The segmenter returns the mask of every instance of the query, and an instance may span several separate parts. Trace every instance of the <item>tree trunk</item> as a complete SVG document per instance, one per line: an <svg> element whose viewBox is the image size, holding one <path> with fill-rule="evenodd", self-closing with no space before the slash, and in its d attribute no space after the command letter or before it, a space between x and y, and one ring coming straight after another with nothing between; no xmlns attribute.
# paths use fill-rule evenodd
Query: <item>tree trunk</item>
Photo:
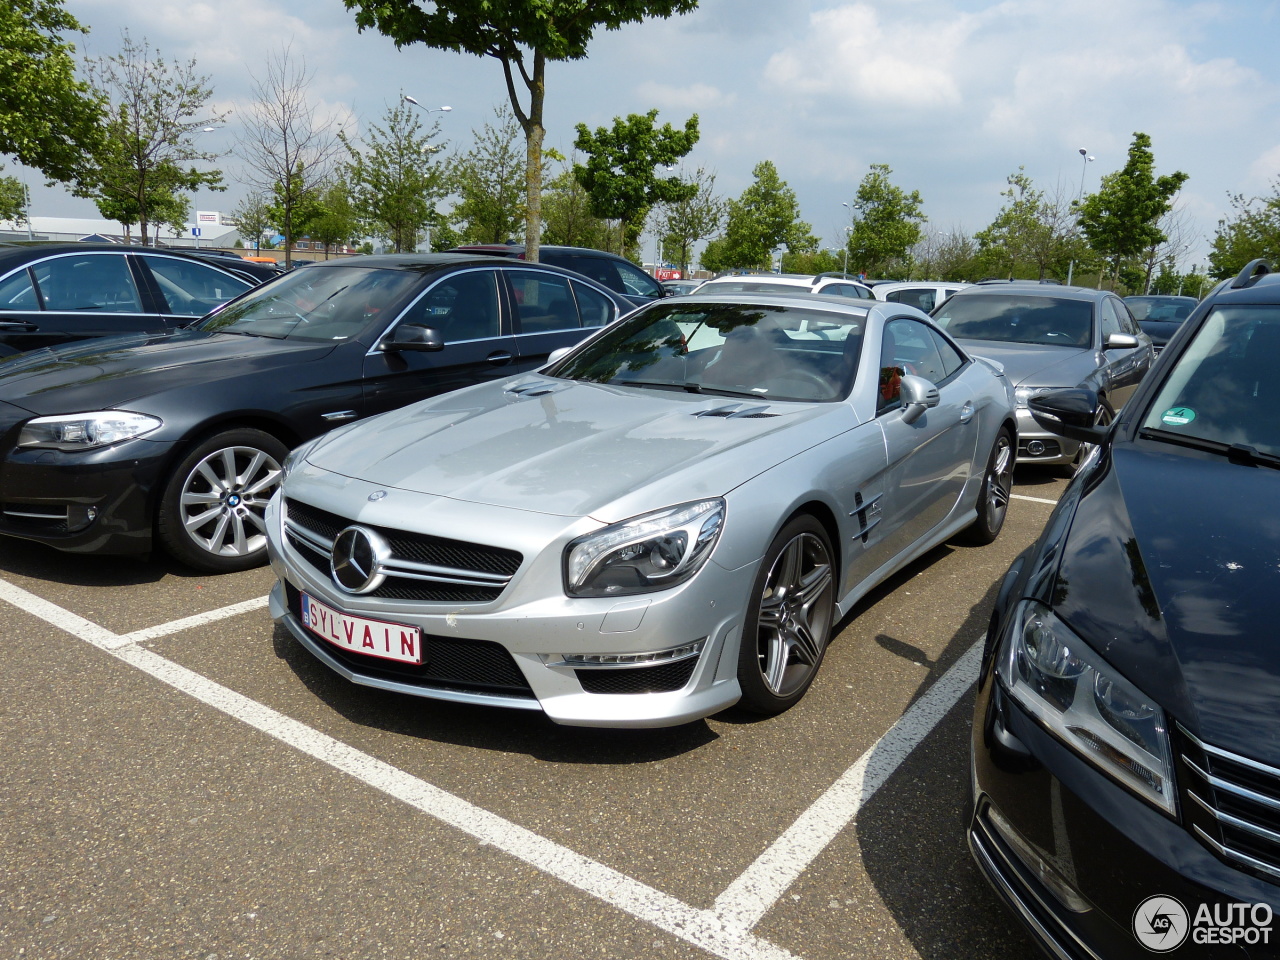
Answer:
<svg viewBox="0 0 1280 960"><path fill-rule="evenodd" d="M529 85L530 93L530 107L527 120L524 124L527 144L526 173L526 259L532 262L538 262L541 227L542 145L545 134L543 123L543 107L545 95L545 54L535 50L532 81Z"/></svg>

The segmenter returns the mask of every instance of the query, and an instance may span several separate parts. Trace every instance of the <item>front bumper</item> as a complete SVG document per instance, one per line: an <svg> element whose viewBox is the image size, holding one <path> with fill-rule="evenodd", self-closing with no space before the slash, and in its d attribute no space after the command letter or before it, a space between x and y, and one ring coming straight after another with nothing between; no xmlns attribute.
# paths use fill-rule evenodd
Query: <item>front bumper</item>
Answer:
<svg viewBox="0 0 1280 960"><path fill-rule="evenodd" d="M1018 433L1018 450L1017 463L1035 463L1049 465L1071 463L1075 459L1080 447L1080 443L1051 433L1036 422L1027 408L1019 406L1016 410L1016 418Z"/></svg>
<svg viewBox="0 0 1280 960"><path fill-rule="evenodd" d="M1184 827L1120 787L1066 748L998 690L997 681L989 675L978 697L972 740L972 774L975 800L968 832L969 849L988 880L1046 954L1064 960L1146 958L1152 955L1134 933L1135 912L1151 896L1175 897L1188 911L1187 938L1174 956L1255 958L1280 956L1280 923L1273 922L1252 941L1220 942L1219 928L1194 924L1202 904L1225 915L1233 904L1266 904L1280 911L1280 887L1236 869L1215 856Z"/></svg>
<svg viewBox="0 0 1280 960"><path fill-rule="evenodd" d="M444 537L485 527L521 531L523 562L499 597L487 602L429 602L356 596L338 590L329 574L285 536L281 499L274 499L267 512L269 558L279 580L270 597L270 612L310 654L353 683L427 698L541 711L559 724L606 727L663 727L694 721L733 705L741 696L736 677L741 618L759 564L728 571L710 561L690 581L660 593L619 598L577 599L563 595L559 562L563 545L579 533L565 518L510 511L410 495L418 530L438 523ZM424 668L404 667L358 653L327 640L302 622L299 596L303 593L342 613L418 627L423 637ZM699 653L672 663L587 665L565 662L566 655L645 655L701 641ZM402 523L407 509L401 502L384 516ZM360 516L361 522L380 526L375 505Z"/></svg>
<svg viewBox="0 0 1280 960"><path fill-rule="evenodd" d="M8 448L0 466L0 534L37 541L67 552L120 554L145 553L152 548L154 499L175 444L139 438L94 451L78 452Z"/></svg>

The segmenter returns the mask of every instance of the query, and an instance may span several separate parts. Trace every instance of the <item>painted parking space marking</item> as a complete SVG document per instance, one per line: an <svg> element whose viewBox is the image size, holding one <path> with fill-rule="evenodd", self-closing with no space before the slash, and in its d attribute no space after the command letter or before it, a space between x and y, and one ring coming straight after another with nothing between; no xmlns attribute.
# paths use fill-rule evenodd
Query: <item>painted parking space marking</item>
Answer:
<svg viewBox="0 0 1280 960"><path fill-rule="evenodd" d="M1041 498L1015 494L1011 494L1010 497L1012 499L1055 505L1059 502L1054 499Z"/></svg>
<svg viewBox="0 0 1280 960"><path fill-rule="evenodd" d="M749 932L941 720L977 677L980 644L971 648L775 842L706 910L699 909L473 804L140 646L139 642L262 608L263 597L121 636L1 579L0 599L101 650L177 690L321 762L646 923L724 960L786 960L794 954Z"/></svg>

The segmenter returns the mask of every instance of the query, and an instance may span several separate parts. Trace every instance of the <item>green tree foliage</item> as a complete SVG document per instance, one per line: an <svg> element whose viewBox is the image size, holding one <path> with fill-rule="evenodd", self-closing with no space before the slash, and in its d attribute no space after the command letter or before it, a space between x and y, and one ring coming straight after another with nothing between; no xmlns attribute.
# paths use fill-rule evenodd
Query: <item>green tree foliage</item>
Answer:
<svg viewBox="0 0 1280 960"><path fill-rule="evenodd" d="M984 274L1021 278L1044 279L1050 275L1065 275L1068 263L1082 254L1070 207L1059 197L1047 197L1044 191L1036 189L1031 179L1020 166L1018 171L1007 178L1008 188L1000 194L1006 201L991 224L973 236L978 243Z"/></svg>
<svg viewBox="0 0 1280 960"><path fill-rule="evenodd" d="M784 272L816 275L822 273L841 272L843 268L843 258L841 252L824 249L788 253L782 258L782 268Z"/></svg>
<svg viewBox="0 0 1280 960"><path fill-rule="evenodd" d="M686 276L692 261L693 246L698 242L720 232L725 219L726 203L715 191L715 174L699 168L688 183L694 189L686 199L664 203L658 212L657 231L663 239L664 258L676 263Z"/></svg>
<svg viewBox="0 0 1280 960"><path fill-rule="evenodd" d="M1276 180L1271 196L1246 199L1243 195L1232 195L1230 199L1233 212L1219 221L1208 258L1212 277L1224 279L1237 275L1252 259L1264 258L1275 264L1280 263L1280 180Z"/></svg>
<svg viewBox="0 0 1280 960"><path fill-rule="evenodd" d="M909 254L913 265L913 277L926 280L972 282L983 278L987 273L979 258L978 243L958 227L945 233L930 231L925 232L918 243L913 246Z"/></svg>
<svg viewBox="0 0 1280 960"><path fill-rule="evenodd" d="M520 128L509 108L505 105L495 110L496 123L486 123L481 131L473 131L473 148L453 161L448 184L459 198L450 220L458 225L463 243L502 243L517 236L526 218L524 187L524 162L518 143Z"/></svg>
<svg viewBox="0 0 1280 960"><path fill-rule="evenodd" d="M374 28L394 40L398 48L420 42L431 48L494 58L501 64L511 107L525 134L526 257L536 261L541 228L543 113L546 88L546 61L583 60L587 55L587 48L597 28L614 29L652 17L665 18L694 9L698 0L574 0L529 0L497 3L487 0L343 0L347 8L354 11L358 29ZM522 103L517 81L523 86L528 105Z"/></svg>
<svg viewBox="0 0 1280 960"><path fill-rule="evenodd" d="M0 180L0 220L10 221L16 224L21 224L26 222L29 201L28 192L24 183L14 176L2 176Z"/></svg>
<svg viewBox="0 0 1280 960"><path fill-rule="evenodd" d="M24 165L40 170L53 181L72 182L80 175L85 157L96 147L102 106L88 85L76 77L75 48L63 35L88 32L73 16L63 9L61 0L9 0L0 6L0 120L0 154L12 156Z"/></svg>
<svg viewBox="0 0 1280 960"><path fill-rule="evenodd" d="M238 232L241 238L250 243L255 250L260 249L264 235L275 230L275 225L271 214L269 197L262 193L256 192L248 194L233 210L229 216L236 222Z"/></svg>
<svg viewBox="0 0 1280 960"><path fill-rule="evenodd" d="M344 179L350 184L351 202L356 215L369 233L390 243L396 252L413 251L434 215L436 201L444 196L445 171L432 158L436 148L431 141L439 135L439 123L426 130L417 114L400 98L384 115L383 126L371 125L364 139L366 148L361 150L340 132L339 138L348 151L350 159L342 165Z"/></svg>
<svg viewBox="0 0 1280 960"><path fill-rule="evenodd" d="M850 267L878 277L894 270L909 272L908 252L922 237L922 224L928 221L921 210L922 200L918 191L907 192L890 181L892 170L887 164L871 164L868 172L861 181L852 205L853 221L848 240Z"/></svg>
<svg viewBox="0 0 1280 960"><path fill-rule="evenodd" d="M691 116L680 131L667 122L659 129L656 125L658 110L654 109L643 115L631 114L624 118L615 117L612 128L599 127L593 134L585 124L578 124L574 147L585 155L585 163L575 166L574 174L591 199L592 211L597 217L619 220L624 248L637 242L647 212L654 204L690 200L696 195L697 186L683 181L678 176L661 177L656 174L659 166L672 166L691 151L699 137L697 114Z"/></svg>
<svg viewBox="0 0 1280 960"><path fill-rule="evenodd" d="M564 158L557 155L562 167L548 183L542 197L543 231L541 239L543 244L577 246L603 250L616 249L615 233L609 223L592 214L590 198L573 174L574 158Z"/></svg>
<svg viewBox="0 0 1280 960"><path fill-rule="evenodd" d="M707 244L701 259L704 268L716 272L732 269L769 268L772 263L772 252L784 244L794 252L817 249L817 240L812 236L811 225L799 219L799 203L793 190L780 178L773 162L765 160L753 168L753 181L739 197L728 201L725 234Z"/></svg>
<svg viewBox="0 0 1280 960"><path fill-rule="evenodd" d="M349 185L341 179L334 179L320 189L315 211L310 221L308 233L312 241L323 243L325 259L329 257L330 248L347 244L356 238L361 228L361 223L354 206Z"/></svg>
<svg viewBox="0 0 1280 960"><path fill-rule="evenodd" d="M175 204L186 205L179 195L206 186L215 190L223 190L221 170L198 170L193 162L212 163L219 155L196 148L195 135L206 125L223 121L225 114L212 114L207 107L213 93L206 77L197 73L195 59L184 62L168 62L144 40L136 43L125 31L120 53L88 62L87 72L96 95L107 105L89 167L79 178L75 193L98 201L100 212L127 224L137 222L143 244L147 242L150 222L171 224Z"/></svg>
<svg viewBox="0 0 1280 960"><path fill-rule="evenodd" d="M1125 166L1120 170L1103 176L1099 191L1085 197L1078 207L1079 224L1091 248L1110 263L1113 275L1118 276L1124 261L1162 243L1166 238L1158 223L1172 207L1172 200L1188 178L1187 174L1179 171L1156 178L1150 136L1135 131Z"/></svg>

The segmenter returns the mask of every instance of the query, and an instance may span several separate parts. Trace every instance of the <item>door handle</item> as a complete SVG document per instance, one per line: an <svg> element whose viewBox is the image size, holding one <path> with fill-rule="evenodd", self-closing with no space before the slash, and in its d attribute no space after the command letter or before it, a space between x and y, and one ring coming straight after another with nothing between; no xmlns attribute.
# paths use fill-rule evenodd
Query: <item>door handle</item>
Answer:
<svg viewBox="0 0 1280 960"><path fill-rule="evenodd" d="M968 424L973 418L975 410L973 404L970 402L966 401L962 407L960 413L960 424Z"/></svg>
<svg viewBox="0 0 1280 960"><path fill-rule="evenodd" d="M512 362L513 356L510 352L502 351L498 351L488 355L487 360L491 365L499 366Z"/></svg>
<svg viewBox="0 0 1280 960"><path fill-rule="evenodd" d="M26 321L0 320L0 330L20 330L29 332L38 330L38 326L32 322Z"/></svg>

